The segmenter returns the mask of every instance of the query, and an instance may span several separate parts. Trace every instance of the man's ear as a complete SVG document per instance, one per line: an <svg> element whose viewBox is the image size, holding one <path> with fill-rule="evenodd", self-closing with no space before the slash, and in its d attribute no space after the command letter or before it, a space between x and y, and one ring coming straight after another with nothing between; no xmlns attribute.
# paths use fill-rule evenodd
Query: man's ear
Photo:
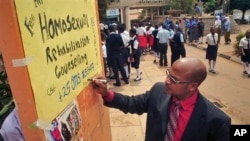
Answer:
<svg viewBox="0 0 250 141"><path fill-rule="evenodd" d="M190 91L196 91L198 88L199 84L197 82L193 82L192 84L191 82Z"/></svg>

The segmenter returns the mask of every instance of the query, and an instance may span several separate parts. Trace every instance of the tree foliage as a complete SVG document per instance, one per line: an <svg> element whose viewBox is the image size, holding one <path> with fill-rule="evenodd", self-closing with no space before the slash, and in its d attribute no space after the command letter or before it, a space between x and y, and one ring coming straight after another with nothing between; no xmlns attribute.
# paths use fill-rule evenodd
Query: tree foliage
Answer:
<svg viewBox="0 0 250 141"><path fill-rule="evenodd" d="M245 35L245 33L239 33L236 37L236 41L233 46L235 55L240 56L242 56L242 52L240 47L239 46L240 41Z"/></svg>
<svg viewBox="0 0 250 141"><path fill-rule="evenodd" d="M105 21L106 17L106 11L108 6L109 0L105 1L107 0L98 0L98 6L99 18L100 22Z"/></svg>
<svg viewBox="0 0 250 141"><path fill-rule="evenodd" d="M194 9L194 2L195 4L196 0L172 0L170 5L171 9L178 10L182 10L186 12L187 13L193 13Z"/></svg>
<svg viewBox="0 0 250 141"><path fill-rule="evenodd" d="M208 0L204 5L204 12L207 13L211 13L218 9L217 2L217 0Z"/></svg>

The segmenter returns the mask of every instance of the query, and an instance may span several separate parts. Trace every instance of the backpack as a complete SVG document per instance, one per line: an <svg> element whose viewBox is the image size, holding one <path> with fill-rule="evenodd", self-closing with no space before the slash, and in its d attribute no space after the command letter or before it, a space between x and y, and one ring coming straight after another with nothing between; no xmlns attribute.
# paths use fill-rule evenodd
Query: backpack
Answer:
<svg viewBox="0 0 250 141"><path fill-rule="evenodd" d="M201 30L205 29L204 28L204 23L203 22L199 22L198 24L198 28Z"/></svg>

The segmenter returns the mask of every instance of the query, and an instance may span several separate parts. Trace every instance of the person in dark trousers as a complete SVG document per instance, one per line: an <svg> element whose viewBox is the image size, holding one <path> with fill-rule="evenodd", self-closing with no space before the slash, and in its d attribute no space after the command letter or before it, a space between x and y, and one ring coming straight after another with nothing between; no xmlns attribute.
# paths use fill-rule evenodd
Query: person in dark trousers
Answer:
<svg viewBox="0 0 250 141"><path fill-rule="evenodd" d="M125 71L123 65L122 57L121 48L124 47L123 41L121 35L120 35L116 33L115 32L114 26L109 26L110 33L106 40L106 45L107 45L109 49L110 56L109 56L110 58L112 69L114 73L114 78L115 76L116 83L113 83L114 86L119 86L121 85L119 77L118 69L119 69L122 76L122 78L127 85L129 82Z"/></svg>
<svg viewBox="0 0 250 141"><path fill-rule="evenodd" d="M152 48L154 52L154 61L152 62L156 63L157 62L156 59L157 58L159 53L158 40L156 37L159 31L158 26L159 25L155 25L155 30L153 30L152 34L154 37L153 47Z"/></svg>
<svg viewBox="0 0 250 141"><path fill-rule="evenodd" d="M181 57L183 58L186 57L186 51L184 45L184 36L182 32L182 28L178 28L177 30L176 28L176 31L172 39L173 43L174 41L174 46L172 50L172 56L171 65L177 60Z"/></svg>
<svg viewBox="0 0 250 141"><path fill-rule="evenodd" d="M215 29L215 31L218 35L218 45L220 43L221 29L222 23L219 15L217 15L216 18L214 25Z"/></svg>
<svg viewBox="0 0 250 141"><path fill-rule="evenodd" d="M230 36L231 32L230 33L231 29L231 24L229 16L227 17L225 17L225 21L223 27L224 25L224 32L225 44L230 44L231 42Z"/></svg>
<svg viewBox="0 0 250 141"><path fill-rule="evenodd" d="M158 48L159 46L160 56L160 62L159 60L160 66L168 66L167 55L168 44L170 35L169 31L168 31L166 26L164 25L163 25L161 30L158 32L157 37L159 39Z"/></svg>
<svg viewBox="0 0 250 141"><path fill-rule="evenodd" d="M250 64L249 66L250 62L250 29L246 31L245 36L246 37L243 37L240 41L239 46L241 49L242 57L241 55L241 60L243 63L243 74L248 75L249 79L250 77Z"/></svg>
<svg viewBox="0 0 250 141"><path fill-rule="evenodd" d="M198 24L198 44L203 44L204 28L204 23L202 19L203 18L200 18Z"/></svg>
<svg viewBox="0 0 250 141"><path fill-rule="evenodd" d="M104 101L104 105L110 107L118 109L125 113L140 114L147 113L145 137L145 141L223 141L229 141L230 133L230 127L231 119L221 110L203 96L198 89L207 76L206 67L202 61L196 58L190 58L186 57L175 61L171 68L165 72L167 76L164 83L160 82L155 83L151 88L151 89L141 94L130 96L115 92L107 89L107 86L98 80L91 82L94 92L101 95Z"/></svg>
<svg viewBox="0 0 250 141"><path fill-rule="evenodd" d="M129 42L129 34L125 29L125 25L123 24L119 24L117 28L118 30L118 32L121 36L123 41L124 47L123 46L121 50L122 54L123 62L125 73L126 71L126 75L129 79L130 72L130 69L128 60L130 52L130 50L128 46Z"/></svg>
<svg viewBox="0 0 250 141"><path fill-rule="evenodd" d="M175 33L175 30L178 28L173 24L171 24L169 29L170 35L169 40L169 44L171 52L171 66L173 61L174 57L173 59L174 56L173 51L175 47L175 45L174 40L172 40Z"/></svg>

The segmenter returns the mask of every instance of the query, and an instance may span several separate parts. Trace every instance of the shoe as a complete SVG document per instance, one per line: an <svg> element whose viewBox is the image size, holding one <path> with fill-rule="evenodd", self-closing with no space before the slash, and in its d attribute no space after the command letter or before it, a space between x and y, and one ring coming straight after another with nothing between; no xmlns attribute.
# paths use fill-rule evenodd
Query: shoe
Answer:
<svg viewBox="0 0 250 141"><path fill-rule="evenodd" d="M243 74L248 74L246 70L245 71L244 69Z"/></svg>
<svg viewBox="0 0 250 141"><path fill-rule="evenodd" d="M250 74L248 74L248 78L250 78Z"/></svg>
<svg viewBox="0 0 250 141"><path fill-rule="evenodd" d="M118 83L113 83L114 86L118 86L118 87L122 84Z"/></svg>
<svg viewBox="0 0 250 141"><path fill-rule="evenodd" d="M156 63L156 60L152 61L155 63Z"/></svg>
<svg viewBox="0 0 250 141"><path fill-rule="evenodd" d="M135 81L140 81L141 79L142 78L138 78L138 77L133 80Z"/></svg>
<svg viewBox="0 0 250 141"><path fill-rule="evenodd" d="M168 64L164 64L164 66L168 66Z"/></svg>
<svg viewBox="0 0 250 141"><path fill-rule="evenodd" d="M163 66L163 64L160 64L160 66Z"/></svg>
<svg viewBox="0 0 250 141"><path fill-rule="evenodd" d="M111 79L115 79L114 76L110 76L107 78Z"/></svg>
<svg viewBox="0 0 250 141"><path fill-rule="evenodd" d="M125 80L125 84L129 84L129 83L128 79L126 82Z"/></svg>
<svg viewBox="0 0 250 141"><path fill-rule="evenodd" d="M207 71L211 72L214 70L210 69Z"/></svg>
<svg viewBox="0 0 250 141"><path fill-rule="evenodd" d="M214 70L211 71L213 72L211 73L216 74L216 71Z"/></svg>
<svg viewBox="0 0 250 141"><path fill-rule="evenodd" d="M131 78L130 77L130 76L131 75L127 76L127 79ZM122 77L120 80L124 80Z"/></svg>

